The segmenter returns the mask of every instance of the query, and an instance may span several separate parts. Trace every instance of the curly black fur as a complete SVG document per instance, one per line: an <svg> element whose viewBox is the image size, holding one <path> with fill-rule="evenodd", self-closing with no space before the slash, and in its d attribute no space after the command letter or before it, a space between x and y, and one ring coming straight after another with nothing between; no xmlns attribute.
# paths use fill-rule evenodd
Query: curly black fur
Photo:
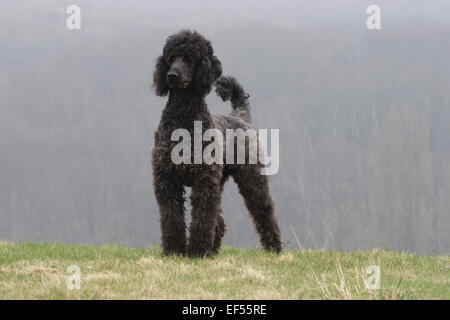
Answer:
<svg viewBox="0 0 450 320"><path fill-rule="evenodd" d="M249 95L245 93L243 87L239 84L235 78L231 77L222 77L215 82L216 90L216 94L220 96L224 102L230 99L233 110L231 114L242 119L250 123L251 122L250 109L248 101Z"/></svg>
<svg viewBox="0 0 450 320"><path fill-rule="evenodd" d="M230 176L235 180L252 217L264 248L271 251L280 252L282 248L279 229L274 212L274 204L269 191L267 176L260 175L261 165L215 164L186 164L176 165L171 160L171 150L178 142L171 141L171 135L174 129L185 128L194 136L194 121L202 121L203 131L212 128L219 128L224 135L227 128L235 129L239 128L246 129L251 128L248 98L240 84L232 77L222 77L217 82L216 92L224 100L230 100L233 108L232 115L214 116L209 113L204 97L211 91L213 83L220 77L222 70L221 64L215 55L210 42L197 32L183 31L168 37L163 53L157 60L153 79L156 94L160 96L170 95L161 117L161 121L155 134L155 145L152 155L155 194L160 209L163 250L165 254L186 254L192 257L201 257L217 253L226 230L221 207L221 196L224 184ZM167 76L173 60L178 57L182 57L193 71L192 80L185 88L175 88L168 85ZM186 235L185 210L185 186L191 187L192 220L189 230L189 242Z"/></svg>

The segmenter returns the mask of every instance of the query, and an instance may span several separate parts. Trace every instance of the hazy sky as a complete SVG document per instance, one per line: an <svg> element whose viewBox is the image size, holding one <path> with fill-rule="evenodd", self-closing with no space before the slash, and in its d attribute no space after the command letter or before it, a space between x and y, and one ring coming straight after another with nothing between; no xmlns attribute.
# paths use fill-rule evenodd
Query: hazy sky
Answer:
<svg viewBox="0 0 450 320"><path fill-rule="evenodd" d="M255 125L265 128L280 128L280 173L270 179L285 240L290 247L297 245L291 233L293 228L305 246L316 247L326 246L344 249L381 246L431 253L448 252L450 245L450 164L450 97L450 0L317 0L313 1L209 0L192 1L96 0L0 0L0 240L104 243L115 242L128 245L148 245L160 242L158 211L153 193L149 157L153 137L165 100L151 92L151 73L167 36L183 28L196 29L210 38L226 73L238 77L250 94ZM230 227L224 242L238 246L255 246L258 242L236 187L228 183L224 197L225 220ZM81 7L81 30L69 31L66 27L66 9L71 3ZM368 31L366 27L366 8L373 3L381 8L381 30ZM208 98L212 112L227 113L231 107L212 94Z"/></svg>
<svg viewBox="0 0 450 320"><path fill-rule="evenodd" d="M360 0L318 0L314 1L300 0L213 0L202 0L182 1L176 0L153 1L130 0L125 2L118 0L63 0L41 0L37 1L19 0L1 0L0 5L0 15L2 19L2 23L8 26L19 25L21 21L56 21L64 17L64 9L71 4L76 4L81 7L86 29L93 21L108 21L118 27L129 25L134 25L177 28L191 27L212 28L233 26L237 23L242 24L262 22L299 28L317 24L324 25L331 25L341 23L365 26L365 10L370 4L381 6L385 28L395 21L406 25L419 24L426 20L436 23L449 23L450 2L443 0L380 0L376 1Z"/></svg>

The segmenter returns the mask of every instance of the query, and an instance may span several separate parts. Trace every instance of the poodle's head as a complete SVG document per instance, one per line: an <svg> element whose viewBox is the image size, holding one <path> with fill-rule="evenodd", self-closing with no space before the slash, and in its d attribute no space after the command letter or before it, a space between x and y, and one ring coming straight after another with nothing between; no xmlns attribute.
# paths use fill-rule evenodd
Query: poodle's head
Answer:
<svg viewBox="0 0 450 320"><path fill-rule="evenodd" d="M153 78L156 94L160 96L165 96L172 90L190 90L198 95L205 95L209 93L215 80L220 77L222 70L221 63L215 55L211 43L200 34L194 31L185 30L176 34L169 36L164 47L162 55L157 59L156 68Z"/></svg>

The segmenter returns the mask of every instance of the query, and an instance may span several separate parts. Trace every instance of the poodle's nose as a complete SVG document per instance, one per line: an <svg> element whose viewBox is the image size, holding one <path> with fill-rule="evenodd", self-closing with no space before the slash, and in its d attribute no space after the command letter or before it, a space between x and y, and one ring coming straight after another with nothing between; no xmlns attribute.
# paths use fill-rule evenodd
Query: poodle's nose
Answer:
<svg viewBox="0 0 450 320"><path fill-rule="evenodd" d="M179 76L178 72L171 70L167 73L167 80L169 84L176 84L178 82Z"/></svg>

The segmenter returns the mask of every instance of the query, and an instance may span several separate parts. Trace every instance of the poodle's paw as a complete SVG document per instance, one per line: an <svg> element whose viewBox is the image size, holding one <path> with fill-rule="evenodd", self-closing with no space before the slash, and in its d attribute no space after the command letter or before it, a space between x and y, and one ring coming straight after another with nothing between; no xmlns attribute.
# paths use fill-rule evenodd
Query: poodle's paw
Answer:
<svg viewBox="0 0 450 320"><path fill-rule="evenodd" d="M279 254L282 252L283 246L282 242L278 239L276 239L268 243L264 244L264 249L267 251Z"/></svg>
<svg viewBox="0 0 450 320"><path fill-rule="evenodd" d="M204 258L213 256L215 254L210 248L206 248L202 246L201 247L192 245L193 246L188 246L187 251L187 256L190 258Z"/></svg>
<svg viewBox="0 0 450 320"><path fill-rule="evenodd" d="M172 255L176 256L176 255L180 256L184 256L186 254L186 250L185 246L170 247L164 246L163 249L163 254L167 256L171 256Z"/></svg>

